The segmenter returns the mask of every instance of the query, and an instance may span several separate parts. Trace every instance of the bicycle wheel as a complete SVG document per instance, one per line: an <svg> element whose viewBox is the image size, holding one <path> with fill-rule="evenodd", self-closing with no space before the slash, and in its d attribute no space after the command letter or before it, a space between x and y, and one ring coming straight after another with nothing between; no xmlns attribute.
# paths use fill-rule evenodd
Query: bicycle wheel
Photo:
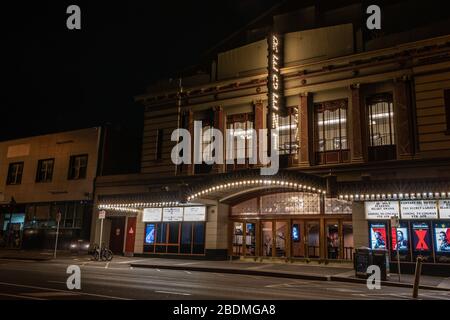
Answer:
<svg viewBox="0 0 450 320"><path fill-rule="evenodd" d="M113 254L111 250L108 250L106 256L107 261L111 261L113 258Z"/></svg>

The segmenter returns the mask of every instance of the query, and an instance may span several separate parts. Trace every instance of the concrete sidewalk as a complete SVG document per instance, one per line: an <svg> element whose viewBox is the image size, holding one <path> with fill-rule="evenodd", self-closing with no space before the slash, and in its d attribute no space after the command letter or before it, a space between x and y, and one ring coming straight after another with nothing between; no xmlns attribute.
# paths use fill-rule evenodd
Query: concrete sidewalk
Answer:
<svg viewBox="0 0 450 320"><path fill-rule="evenodd" d="M311 280L349 282L365 284L367 280L355 277L355 272L351 264L344 265L340 264L319 265L295 262L293 263L271 263L253 262L237 260L233 261L214 261L192 260L169 259L153 258L146 258L130 263L130 266L137 268L145 268L164 269L221 273L242 274L258 276L267 276ZM446 278L422 275L420 281L420 289L445 290L450 290L450 278ZM382 281L381 285L401 287L413 287L414 275L401 275L401 282L398 282L398 274L390 274L387 281Z"/></svg>

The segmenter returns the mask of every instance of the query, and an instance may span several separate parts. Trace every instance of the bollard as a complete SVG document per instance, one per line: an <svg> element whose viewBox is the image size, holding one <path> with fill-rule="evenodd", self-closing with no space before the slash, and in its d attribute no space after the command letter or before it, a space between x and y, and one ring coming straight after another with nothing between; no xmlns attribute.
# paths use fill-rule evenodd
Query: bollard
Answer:
<svg viewBox="0 0 450 320"><path fill-rule="evenodd" d="M422 268L423 257L422 256L418 256L420 257L417 257L415 272L415 276L413 290L413 298L417 298L418 296L418 292L420 281L421 272Z"/></svg>

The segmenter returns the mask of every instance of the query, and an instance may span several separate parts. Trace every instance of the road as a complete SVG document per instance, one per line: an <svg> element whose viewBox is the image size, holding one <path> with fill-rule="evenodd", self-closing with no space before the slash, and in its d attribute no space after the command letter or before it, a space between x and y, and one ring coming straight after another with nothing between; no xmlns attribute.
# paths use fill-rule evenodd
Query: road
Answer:
<svg viewBox="0 0 450 320"><path fill-rule="evenodd" d="M385 300L402 299L411 299L411 289L406 288L384 287L380 290L368 290L365 285L358 284L324 281L313 281L268 277L200 272L131 268L128 263L137 260L132 258L122 258L110 263L89 261L81 258L70 258L42 262L7 260L0 260L0 299L27 300L78 300L105 299L122 300L135 299L166 300L197 300L220 299L242 300L249 299L263 300L268 299L282 299L286 300L297 299L381 299ZM66 281L69 276L66 272L68 266L73 264L79 265L81 272L81 290L67 290ZM421 290L419 299L429 299L450 300L450 291Z"/></svg>

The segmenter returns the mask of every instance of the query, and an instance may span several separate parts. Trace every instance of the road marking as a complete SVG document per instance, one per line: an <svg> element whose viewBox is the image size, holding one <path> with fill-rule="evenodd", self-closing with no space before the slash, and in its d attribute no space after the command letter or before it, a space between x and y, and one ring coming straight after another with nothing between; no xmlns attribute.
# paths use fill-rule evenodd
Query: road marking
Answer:
<svg viewBox="0 0 450 320"><path fill-rule="evenodd" d="M39 290L47 291L64 292L66 293L70 291L43 287L26 285L14 284L10 283L0 282L0 285L16 287L32 289ZM123 300L131 300L131 299L119 297L103 295L98 294L94 294L82 292L77 292L77 294L82 295L91 296L95 297L112 299Z"/></svg>
<svg viewBox="0 0 450 320"><path fill-rule="evenodd" d="M0 293L0 296L16 298L23 299L35 300L39 300L42 301L47 299L45 299L34 297L30 297L18 295L2 293Z"/></svg>
<svg viewBox="0 0 450 320"><path fill-rule="evenodd" d="M107 269L108 269L110 262L107 262L104 268Z"/></svg>
<svg viewBox="0 0 450 320"><path fill-rule="evenodd" d="M189 263L185 263L175 264L179 266L183 266L190 265L199 264L199 262L187 262Z"/></svg>
<svg viewBox="0 0 450 320"><path fill-rule="evenodd" d="M176 295L191 296L191 294L185 293L174 292L166 291L155 291L155 293L159 293L172 294Z"/></svg>
<svg viewBox="0 0 450 320"><path fill-rule="evenodd" d="M193 273L189 271L185 271L186 272L184 273L191 274Z"/></svg>
<svg viewBox="0 0 450 320"><path fill-rule="evenodd" d="M160 269L156 269L156 271L161 272L161 270Z"/></svg>
<svg viewBox="0 0 450 320"><path fill-rule="evenodd" d="M117 264L128 264L142 262L147 260L129 260L131 261L127 261L117 262Z"/></svg>

